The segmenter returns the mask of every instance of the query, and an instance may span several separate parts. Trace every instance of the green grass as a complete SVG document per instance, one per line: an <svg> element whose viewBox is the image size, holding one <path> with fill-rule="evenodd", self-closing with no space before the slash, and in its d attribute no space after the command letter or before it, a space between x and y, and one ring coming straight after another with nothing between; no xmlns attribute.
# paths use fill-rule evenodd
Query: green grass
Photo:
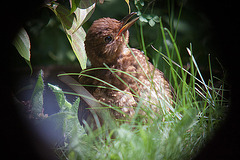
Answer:
<svg viewBox="0 0 240 160"><path fill-rule="evenodd" d="M221 124L224 119L228 104L228 100L224 98L225 94L225 81L216 77L213 73L212 61L210 54L208 57L209 79L205 79L197 62L194 56L199 54L195 52L191 43L184 51L180 50L177 41L177 30L182 10L181 6L177 19L177 23L174 23L174 0L168 0L169 24L169 29L165 28L161 18L158 20L150 14L148 16L145 12L150 5L145 5L145 10L143 1L141 0L135 4L143 19L150 21L147 17L154 19L154 25L158 27L158 34L156 46L151 45L155 43L145 44L144 30L146 23L140 22L137 34L140 50L144 51L145 57L150 56L154 65L164 72L168 80L175 90L176 98L174 102L174 106L170 108L171 112L166 112L166 104L161 106L157 104L162 114L156 116L158 118L152 118L153 111L147 106L140 101L136 109L136 114L130 123L125 123L111 119L105 109L111 108L121 112L119 108L102 103L99 104L94 98L87 94L79 84L75 84L75 93L65 92L60 88L48 83L48 87L55 93L58 104L60 108L59 112L49 116L44 115L43 104L44 81L40 72L31 99L31 103L33 115L31 121L36 121L36 125L46 122L54 122L55 126L61 129L64 143L60 145L57 143L54 149L59 159L68 159L72 160L77 159L114 159L118 160L125 159L129 160L136 159L167 159L192 159L198 152L214 134L214 132ZM99 128L93 132L87 124L84 130L78 121L77 110L79 106L80 98L77 98L73 104L69 103L64 94L69 94L81 97L93 104L101 106L100 112L106 123L102 128L96 116L96 120ZM61 81L64 76L81 75L101 81L95 77L88 75L83 71L80 73L59 74ZM137 112L141 108L145 108L146 115L144 119L152 119L144 123L141 122ZM103 68L94 68L97 69L109 69L114 75L117 71L128 75L141 83L140 81L128 73L122 71L110 69L106 64ZM108 88L122 92L116 87L106 82L102 81ZM186 68L183 61L187 55L189 58L188 63L190 67ZM118 77L123 83L128 86L123 80ZM141 13L141 8L145 11ZM149 50L154 51L149 54ZM153 29L154 34L157 30ZM66 45L62 45L66 49ZM68 79L64 79L69 83ZM151 82L151 77L148 77ZM61 50L64 54L66 52Z"/></svg>
<svg viewBox="0 0 240 160"><path fill-rule="evenodd" d="M179 51L174 39L169 30L163 27L160 18L160 24L159 28L162 33L165 46L167 53L162 53L152 46L156 53L163 57L160 61L165 61L169 69L163 72L169 72L169 80L176 92L176 100L174 103L174 107L171 112L165 112L156 119L152 119L152 121L144 124L140 122L136 117L129 123L119 123L112 119L105 119L106 122L114 121L114 127L110 128L103 126L94 131L88 128L88 134L84 134L80 135L73 132L65 147L56 149L62 151L58 158L65 159L121 159L167 159L189 159L194 158L198 152L214 134L214 132L224 118L225 111L227 107L227 101L224 97L224 80L219 81L212 73L211 60L209 54L209 70L210 80L204 80L193 53L191 43L188 49L190 67L188 70L184 68ZM174 51L170 51L165 34L169 36L174 47ZM143 51L146 51L143 36L143 31L140 24L141 39ZM178 59L173 62L172 57L175 53ZM151 115L151 110L146 110L146 116ZM221 82L222 84L216 87L214 82ZM111 89L118 89L108 84ZM144 108L141 103L137 108L140 107ZM158 106L163 110L165 106ZM101 104L108 108L107 104ZM111 70L113 73L118 71ZM75 93L66 93L70 95ZM113 134L115 138L111 138ZM74 94L80 96L79 94Z"/></svg>

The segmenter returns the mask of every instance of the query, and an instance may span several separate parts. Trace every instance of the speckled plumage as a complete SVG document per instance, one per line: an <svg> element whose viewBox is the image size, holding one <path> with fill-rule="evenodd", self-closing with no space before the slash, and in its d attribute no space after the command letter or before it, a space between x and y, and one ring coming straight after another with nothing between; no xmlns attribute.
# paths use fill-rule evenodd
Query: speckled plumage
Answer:
<svg viewBox="0 0 240 160"><path fill-rule="evenodd" d="M128 28L119 34L120 29L127 23L109 18L102 18L95 21L90 28L87 34L85 42L85 47L87 55L91 63L93 68L105 67L104 64L110 68L108 69L98 69L85 72L84 74L91 75L108 83L104 83L98 80L84 76L80 76L80 83L86 86L86 89L98 100L121 110L123 114L113 109L110 109L112 115L115 119L130 118L135 114L135 109L139 102L142 103L142 107L151 108L156 113L160 113L160 106L164 106L168 110L167 106L172 105L173 96L168 81L164 78L164 74L153 66L146 58L144 54L139 50L132 48L131 49L127 47L129 36ZM145 114L144 109L141 109L139 113L143 115ZM107 84L113 85L111 87ZM108 41L112 38L112 41ZM97 86L103 86L101 87L95 87ZM88 120L89 123L92 120ZM151 115L155 116L156 114Z"/></svg>

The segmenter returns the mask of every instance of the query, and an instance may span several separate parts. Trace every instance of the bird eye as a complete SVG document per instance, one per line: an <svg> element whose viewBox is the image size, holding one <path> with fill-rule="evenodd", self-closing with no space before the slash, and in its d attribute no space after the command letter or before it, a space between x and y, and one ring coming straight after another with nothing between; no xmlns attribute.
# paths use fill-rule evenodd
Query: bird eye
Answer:
<svg viewBox="0 0 240 160"><path fill-rule="evenodd" d="M106 38L104 39L106 43L110 43L112 41L112 37L110 36L106 36L108 37L104 37Z"/></svg>

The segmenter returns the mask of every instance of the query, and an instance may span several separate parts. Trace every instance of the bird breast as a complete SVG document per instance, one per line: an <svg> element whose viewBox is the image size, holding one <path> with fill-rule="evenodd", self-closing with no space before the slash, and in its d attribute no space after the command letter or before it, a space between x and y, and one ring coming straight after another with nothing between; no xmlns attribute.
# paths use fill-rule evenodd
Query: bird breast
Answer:
<svg viewBox="0 0 240 160"><path fill-rule="evenodd" d="M131 117L133 116L135 112L134 108L137 107L138 103L140 102L148 108L152 109L153 112L158 113L160 112L160 106L165 106L166 110L169 110L167 106L172 105L172 96L170 88L168 83L165 79L162 72L157 69L155 69L153 65L147 61L144 54L140 51L136 49L131 49L126 48L119 57L116 64L109 66L111 70L105 70L105 73L100 75L100 79L102 79L107 82L107 84L97 81L94 82L94 85L98 86L100 85L105 87L96 88L93 94L94 97L102 102L103 102L112 106L120 108L122 112L123 112ZM125 116L114 110L111 110L116 119L120 118ZM108 84L112 84L115 88L109 89ZM145 114L143 111L141 114Z"/></svg>

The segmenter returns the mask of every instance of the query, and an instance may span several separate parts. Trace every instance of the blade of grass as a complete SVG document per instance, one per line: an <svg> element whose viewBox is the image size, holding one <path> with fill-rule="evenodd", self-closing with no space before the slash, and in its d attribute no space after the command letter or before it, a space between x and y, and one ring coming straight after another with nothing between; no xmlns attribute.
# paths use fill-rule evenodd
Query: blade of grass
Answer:
<svg viewBox="0 0 240 160"><path fill-rule="evenodd" d="M199 82L204 85L204 83L191 73L184 68L182 67L171 59L159 51L153 46L151 45L152 48L166 59L168 60L170 66L170 62L171 63L175 65L181 69L192 77ZM205 87L210 88L208 89L212 90L212 88L208 86ZM175 71L174 68L173 71ZM176 74L176 72L173 73ZM177 76L180 77L180 76L181 75ZM181 77L182 81L183 81L183 80Z"/></svg>
<svg viewBox="0 0 240 160"><path fill-rule="evenodd" d="M194 64L201 79L201 81L202 81L205 88L207 92L207 93L211 100L211 102L213 105L214 106L215 106L214 101L213 102L212 97L204 80L198 66L193 55L191 50L188 48L187 49L187 50L192 59L192 60Z"/></svg>
<svg viewBox="0 0 240 160"><path fill-rule="evenodd" d="M164 105L160 105L161 107L166 105L167 104L167 105L171 111L176 114L179 119L181 119L181 115L180 117L177 113L175 113L175 110L168 101L167 99L166 101L164 97L161 97L161 95L158 96L160 96L158 100L159 100L159 104L162 102L160 101L164 101L164 103L167 103ZM132 90L133 90L133 94L135 91L130 87L129 86L129 85L124 82L121 78L114 73L114 71L105 64L106 68L110 70L113 74L115 74L115 77L116 75L118 79L129 88ZM151 105L157 105L151 102L151 98L147 99L148 100L141 98L143 97L139 97L139 95L131 94L133 96L139 98L140 101L143 101L149 103ZM133 76L132 75L120 70L117 70L122 73L127 74L132 78L134 78L136 81L141 82L142 86L143 85L150 90L151 90L151 86L149 89L149 86L147 86L140 81L140 80ZM125 94L129 94L128 92L124 92L120 90L122 92ZM166 108L162 108L163 110ZM155 90L157 89L155 88L154 88Z"/></svg>

